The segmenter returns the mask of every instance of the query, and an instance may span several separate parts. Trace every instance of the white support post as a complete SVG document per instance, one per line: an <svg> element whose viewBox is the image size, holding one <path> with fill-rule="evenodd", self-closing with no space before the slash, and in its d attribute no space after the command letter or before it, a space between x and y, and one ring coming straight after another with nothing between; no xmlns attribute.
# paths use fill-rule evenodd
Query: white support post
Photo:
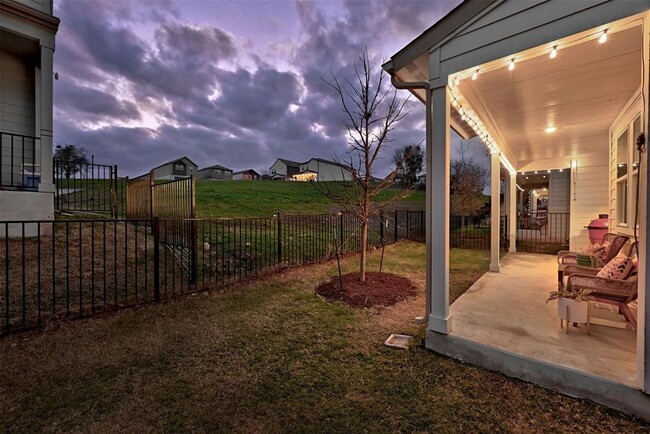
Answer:
<svg viewBox="0 0 650 434"><path fill-rule="evenodd" d="M491 241L490 247L491 253L491 258L489 270L493 272L500 272L500 161L498 153L492 153L491 158Z"/></svg>
<svg viewBox="0 0 650 434"><path fill-rule="evenodd" d="M517 223L517 200L516 173L514 174L508 174L508 182L509 198L508 209L508 223L509 247L508 252L516 252Z"/></svg>
<svg viewBox="0 0 650 434"><path fill-rule="evenodd" d="M40 86L40 131L36 131L40 137L41 155L40 167L41 173L41 179L38 188L40 192L55 192L53 172L53 150L52 152L53 139L53 49L49 47L41 45L40 50L41 57Z"/></svg>
<svg viewBox="0 0 650 434"><path fill-rule="evenodd" d="M646 139L646 152L640 156L639 184L640 190L638 207L639 213L638 219L639 223L639 253L638 292L637 303L638 307L637 316L637 383L646 394L650 394L650 298L648 294L648 283L650 279L650 261L648 245L650 241L650 200L648 200L648 185L650 178L650 170L648 154L648 138L650 137L650 111L646 111L649 115L645 120L643 129ZM650 24L644 19L643 30L643 61L646 66L650 63L648 52L650 45ZM648 68L644 69L642 92L646 95L645 102L647 105L650 92L650 78Z"/></svg>
<svg viewBox="0 0 650 434"><path fill-rule="evenodd" d="M439 333L448 334L451 330L451 318L449 314L449 215L450 185L449 171L450 161L450 100L447 88L443 86L432 90L432 120L433 132L432 149L427 149L427 191L430 192L427 198L427 278L426 287L431 295L431 302L428 329Z"/></svg>

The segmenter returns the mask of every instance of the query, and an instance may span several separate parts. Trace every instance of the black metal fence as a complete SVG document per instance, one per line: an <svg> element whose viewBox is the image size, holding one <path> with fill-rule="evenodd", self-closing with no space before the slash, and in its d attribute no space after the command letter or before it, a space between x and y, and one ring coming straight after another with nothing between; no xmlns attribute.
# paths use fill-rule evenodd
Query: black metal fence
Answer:
<svg viewBox="0 0 650 434"><path fill-rule="evenodd" d="M286 215L280 214L267 218L229 219L117 219L0 222L0 335L40 326L54 320L87 316L105 310L153 302L189 292L221 288L238 281L272 272L280 267L312 263L335 257L340 247L341 254L359 252L361 240L361 224L357 218L349 214ZM369 223L369 247L375 248L405 239L425 242L425 211L393 211L374 216ZM489 219L452 216L450 224L450 247L490 249ZM538 228L518 230L541 231L544 227L550 234L556 234L568 226L568 216L563 220L547 215L547 221ZM518 246L532 248L541 244L525 244L536 240L552 241L554 237L537 234L535 238L523 238ZM502 247L507 246L505 217L502 221Z"/></svg>
<svg viewBox="0 0 650 434"><path fill-rule="evenodd" d="M555 254L561 250L565 250L569 248L570 229L570 213L549 213L545 212L528 213L520 214L517 219L517 241L516 246L518 251Z"/></svg>
<svg viewBox="0 0 650 434"><path fill-rule="evenodd" d="M360 247L361 230L359 220L349 214L279 215L268 218L238 219L142 219L120 220L112 219L0 222L0 335L44 325L54 320L87 316L106 310L152 302L189 292L218 288L286 266L306 264L334 257L340 245L342 254L357 252ZM409 232L414 239L423 238L424 227L403 227L404 222L422 213L396 212L371 218L369 232L369 246L377 247L406 238Z"/></svg>
<svg viewBox="0 0 650 434"><path fill-rule="evenodd" d="M86 212L109 216L115 218L124 216L126 204L126 188L125 179L118 176L117 166L93 163L73 162L54 158L53 165L56 188L55 201L55 210L65 212Z"/></svg>
<svg viewBox="0 0 650 434"><path fill-rule="evenodd" d="M22 190L36 190L41 180L40 150L41 142L40 138L30 136L0 132L0 186Z"/></svg>

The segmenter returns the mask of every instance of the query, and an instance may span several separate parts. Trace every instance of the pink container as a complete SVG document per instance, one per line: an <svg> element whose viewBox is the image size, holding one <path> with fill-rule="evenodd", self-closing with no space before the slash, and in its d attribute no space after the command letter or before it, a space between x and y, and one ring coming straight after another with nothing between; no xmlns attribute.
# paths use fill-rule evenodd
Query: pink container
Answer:
<svg viewBox="0 0 650 434"><path fill-rule="evenodd" d="M585 227L589 230L589 237L592 244L598 243L602 243L604 235L608 232L609 228L608 227L609 220L607 214L600 214L598 219L592 220L588 226Z"/></svg>

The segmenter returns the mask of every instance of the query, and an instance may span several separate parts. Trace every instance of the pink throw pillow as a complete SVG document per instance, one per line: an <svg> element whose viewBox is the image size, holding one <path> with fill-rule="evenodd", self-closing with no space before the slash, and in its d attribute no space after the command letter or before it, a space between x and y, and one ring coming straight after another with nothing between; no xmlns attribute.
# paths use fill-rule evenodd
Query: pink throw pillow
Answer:
<svg viewBox="0 0 650 434"><path fill-rule="evenodd" d="M609 262L597 273L597 277L602 277L612 279L621 280L626 278L629 274L631 270L632 266L632 259L624 255L619 254Z"/></svg>

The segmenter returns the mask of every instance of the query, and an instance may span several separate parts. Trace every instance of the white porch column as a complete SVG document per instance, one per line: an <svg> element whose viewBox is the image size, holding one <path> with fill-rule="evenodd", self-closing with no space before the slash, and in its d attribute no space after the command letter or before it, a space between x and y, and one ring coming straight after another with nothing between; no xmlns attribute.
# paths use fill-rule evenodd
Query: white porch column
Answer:
<svg viewBox="0 0 650 434"><path fill-rule="evenodd" d="M516 174L508 174L508 189L509 193L508 212L508 223L509 247L508 252L516 252L517 221L517 199Z"/></svg>
<svg viewBox="0 0 650 434"><path fill-rule="evenodd" d="M451 329L451 319L449 315L449 222L450 180L449 176L450 154L450 100L446 86L432 89L432 126L433 132L432 149L427 149L426 157L427 189L429 193L427 199L427 278L426 287L431 295L431 302L428 329L439 333L448 334Z"/></svg>
<svg viewBox="0 0 650 434"><path fill-rule="evenodd" d="M645 393L650 394L650 299L648 295L650 267L650 262L648 244L650 240L650 200L648 200L650 175L650 170L648 154L650 131L649 125L650 117L650 112L647 113L649 117L645 120L643 129L646 137L646 151L640 155L639 186L638 220L639 224L639 259L637 313L637 383ZM648 48L650 44L650 25L646 19L643 23L643 61L646 66L650 63ZM650 77L648 68L644 69L642 91L646 98L645 104L649 104L647 98L650 92Z"/></svg>
<svg viewBox="0 0 650 434"><path fill-rule="evenodd" d="M44 192L55 192L53 173L53 150L52 152L53 139L53 48L41 45L40 50L41 55L40 94L40 111L37 115L40 121L40 130L36 134L40 136L41 142L41 181L38 187L39 191Z"/></svg>
<svg viewBox="0 0 650 434"><path fill-rule="evenodd" d="M491 258L489 270L493 272L500 272L500 161L498 153L492 153L491 156L491 246Z"/></svg>

